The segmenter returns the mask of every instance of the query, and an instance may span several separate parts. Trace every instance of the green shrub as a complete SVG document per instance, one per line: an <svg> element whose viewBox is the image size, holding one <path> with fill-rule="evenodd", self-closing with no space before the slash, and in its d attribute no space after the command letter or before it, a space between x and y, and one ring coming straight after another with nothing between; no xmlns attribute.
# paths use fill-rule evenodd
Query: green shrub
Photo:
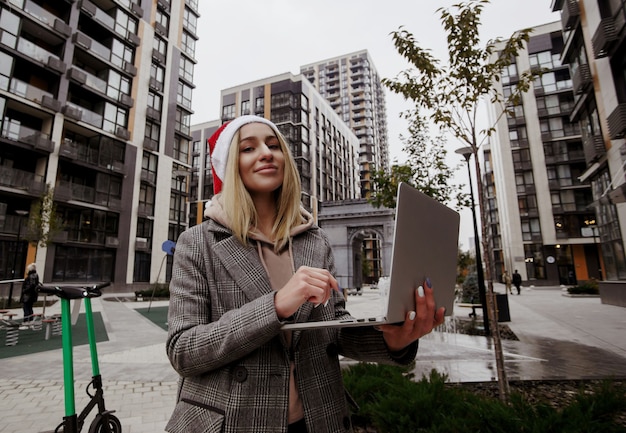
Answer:
<svg viewBox="0 0 626 433"><path fill-rule="evenodd" d="M466 388L446 385L446 377L433 370L429 376L416 381L410 372L412 366L404 368L384 365L360 363L344 370L344 381L347 389L359 407L353 417L354 427L381 433L419 432L428 433L486 432L537 433L567 432L571 433L604 432L610 433L625 432L625 428L613 419L626 409L626 388L607 382L594 392L585 393L581 390L576 400L566 408L557 409L542 401L531 403L518 393L513 392L508 405L496 398L475 394Z"/></svg>
<svg viewBox="0 0 626 433"><path fill-rule="evenodd" d="M594 279L583 282L576 286L570 287L567 289L568 293L573 294L590 294L595 295L599 294L599 288L598 281Z"/></svg>
<svg viewBox="0 0 626 433"><path fill-rule="evenodd" d="M470 303L468 302L480 303L479 297L478 280L477 275L475 272L467 275L467 276L463 282L462 289L461 302Z"/></svg>

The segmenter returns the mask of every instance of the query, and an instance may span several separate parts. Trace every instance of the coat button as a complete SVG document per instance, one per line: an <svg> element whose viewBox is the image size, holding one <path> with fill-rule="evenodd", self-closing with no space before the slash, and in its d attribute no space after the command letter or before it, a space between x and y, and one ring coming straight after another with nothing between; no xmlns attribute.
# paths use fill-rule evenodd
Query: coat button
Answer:
<svg viewBox="0 0 626 433"><path fill-rule="evenodd" d="M233 373L234 379L238 382L244 382L247 378L248 373L246 368L242 366L238 366L234 368Z"/></svg>
<svg viewBox="0 0 626 433"><path fill-rule="evenodd" d="M328 345L326 350L328 355L332 357L334 357L338 355L338 350L337 346L333 343L332 343Z"/></svg>

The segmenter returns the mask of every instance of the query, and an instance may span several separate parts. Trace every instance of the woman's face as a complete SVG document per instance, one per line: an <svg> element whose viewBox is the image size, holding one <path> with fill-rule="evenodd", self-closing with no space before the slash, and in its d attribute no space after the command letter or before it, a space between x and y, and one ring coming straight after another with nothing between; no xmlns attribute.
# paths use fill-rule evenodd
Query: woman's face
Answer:
<svg viewBox="0 0 626 433"><path fill-rule="evenodd" d="M239 131L239 173L245 187L253 197L260 195L272 193L282 185L284 176L285 158L278 138L270 126L263 123L250 123L241 127Z"/></svg>

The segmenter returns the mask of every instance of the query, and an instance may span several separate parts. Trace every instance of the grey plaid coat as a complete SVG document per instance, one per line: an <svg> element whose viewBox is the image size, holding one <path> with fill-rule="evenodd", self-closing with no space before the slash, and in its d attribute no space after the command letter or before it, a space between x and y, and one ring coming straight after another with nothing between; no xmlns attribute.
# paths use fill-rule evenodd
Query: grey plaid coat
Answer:
<svg viewBox="0 0 626 433"><path fill-rule="evenodd" d="M340 370L339 354L356 360L406 364L415 358L417 343L400 358L393 358L385 346L381 333L370 327L293 331L293 350L287 346L274 305L274 293L255 246L242 246L229 230L212 219L183 232L177 243L170 289L167 352L172 365L180 375L177 404L166 428L170 433L216 432L231 433L287 432L287 423L290 355L295 361L295 377L304 408L306 422L309 433L352 432L347 400ZM334 274L332 252L326 235L318 226L292 238L294 269L304 265L327 269ZM314 308L306 302L294 316L297 321L334 319L348 316L342 296L335 293L327 307Z"/></svg>

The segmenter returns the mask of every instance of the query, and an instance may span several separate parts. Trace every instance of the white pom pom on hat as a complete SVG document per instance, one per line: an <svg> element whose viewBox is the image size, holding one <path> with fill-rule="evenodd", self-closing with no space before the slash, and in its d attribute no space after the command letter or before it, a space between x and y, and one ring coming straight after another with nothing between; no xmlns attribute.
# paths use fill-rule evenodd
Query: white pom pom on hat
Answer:
<svg viewBox="0 0 626 433"><path fill-rule="evenodd" d="M279 132L275 124L268 120L262 117L254 115L245 115L236 118L220 126L208 140L210 149L212 170L214 183L214 194L221 192L223 180L225 176L226 168L230 145L237 131L243 126L250 123L263 123L269 125L277 135Z"/></svg>

